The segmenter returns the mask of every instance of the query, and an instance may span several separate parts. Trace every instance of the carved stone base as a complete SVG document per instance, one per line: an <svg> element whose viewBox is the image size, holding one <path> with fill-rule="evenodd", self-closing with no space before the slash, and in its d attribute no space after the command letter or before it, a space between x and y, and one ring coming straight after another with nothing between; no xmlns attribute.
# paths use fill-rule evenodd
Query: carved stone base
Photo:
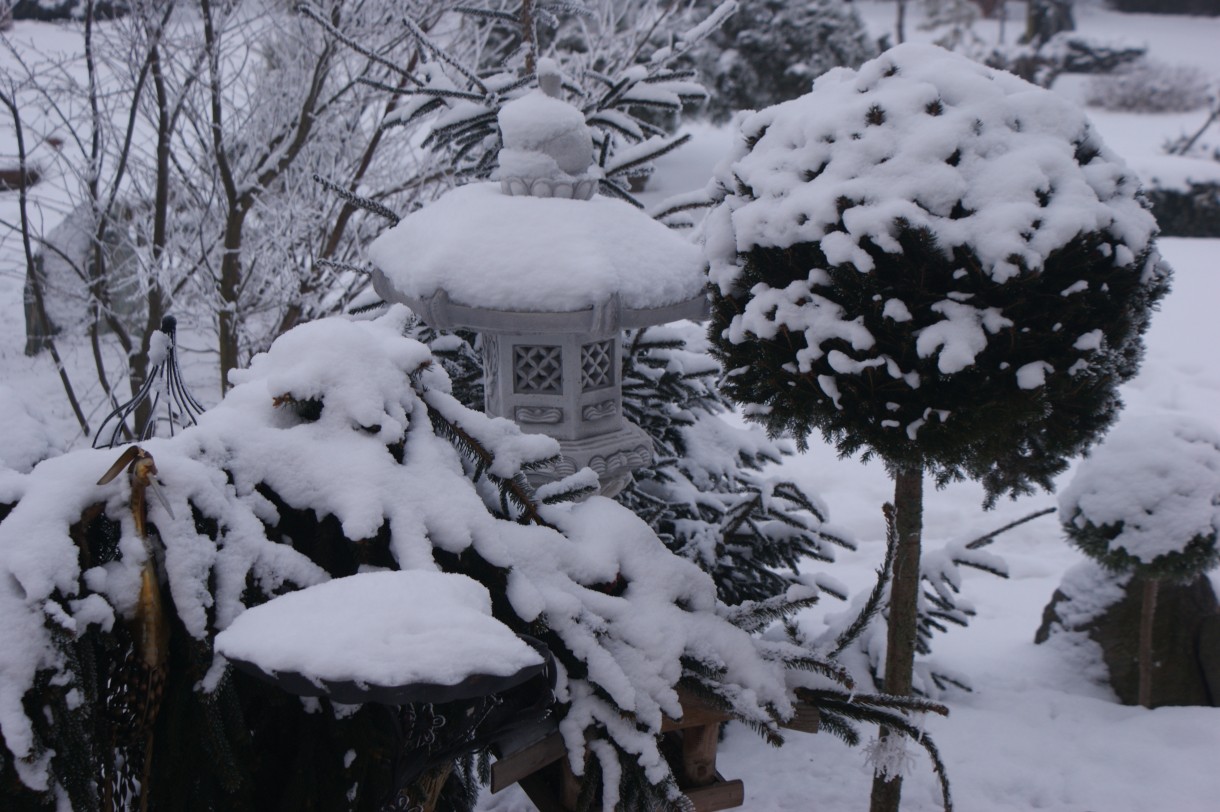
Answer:
<svg viewBox="0 0 1220 812"><path fill-rule="evenodd" d="M633 471L652 463L654 450L651 440L644 431L632 423L625 421L622 428L610 433L580 440L560 440L561 457L554 465L529 472L526 476L535 487L562 479L588 466L598 474L601 486L599 494L612 498L630 483Z"/></svg>

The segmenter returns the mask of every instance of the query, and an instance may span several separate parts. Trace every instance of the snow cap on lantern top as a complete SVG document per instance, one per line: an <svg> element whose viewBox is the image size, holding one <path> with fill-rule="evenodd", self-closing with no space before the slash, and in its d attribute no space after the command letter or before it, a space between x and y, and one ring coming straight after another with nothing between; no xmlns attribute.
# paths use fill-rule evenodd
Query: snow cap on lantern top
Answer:
<svg viewBox="0 0 1220 812"><path fill-rule="evenodd" d="M727 291L738 274L737 251L817 241L831 264L853 263L862 272L872 271L872 260L861 245L866 239L888 253L902 251L896 238L900 224L929 231L945 253L962 246L981 258L985 271L1001 283L1024 272L1040 273L1046 258L1082 232L1108 232L1118 245L1115 264L1125 264L1145 248L1157 229L1154 219L1139 201L1137 175L1103 145L1082 111L1055 93L935 46L905 43L853 70L837 67L818 78L809 94L744 117L735 150L716 170L717 181L725 190L730 229L707 235L713 282Z"/></svg>
<svg viewBox="0 0 1220 812"><path fill-rule="evenodd" d="M593 140L583 115L578 109L558 98L562 77L553 59L539 59L537 74L540 88L504 104L497 117L503 144L499 154L499 171L503 191L507 194L588 199L595 192L596 178L587 172L593 161Z"/></svg>
<svg viewBox="0 0 1220 812"><path fill-rule="evenodd" d="M452 190L382 234L368 248L378 292L388 300L404 302L419 313L418 304L443 292L451 303L468 307L520 312L567 313L591 309L615 298L624 310L652 310L704 298L706 266L699 247L624 201L597 195L589 201L503 195L494 183L474 183ZM692 317L684 314L663 321Z"/></svg>

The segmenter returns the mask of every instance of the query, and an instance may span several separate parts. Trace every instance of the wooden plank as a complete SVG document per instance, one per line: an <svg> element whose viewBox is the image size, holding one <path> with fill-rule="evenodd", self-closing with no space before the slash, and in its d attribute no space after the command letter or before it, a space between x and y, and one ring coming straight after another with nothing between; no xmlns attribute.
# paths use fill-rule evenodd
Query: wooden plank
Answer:
<svg viewBox="0 0 1220 812"><path fill-rule="evenodd" d="M796 701L795 706L795 712L792 718L780 725L784 728L812 734L818 732L820 725L820 716L816 707L804 701Z"/></svg>
<svg viewBox="0 0 1220 812"><path fill-rule="evenodd" d="M719 723L697 727L687 728L681 731L682 741L682 779L684 786L698 787L712 784L717 780L716 765L717 748L719 737Z"/></svg>
<svg viewBox="0 0 1220 812"><path fill-rule="evenodd" d="M725 781L717 774L718 782L708 786L683 791L694 805L695 812L713 812L740 807L744 802L744 785L742 780Z"/></svg>
<svg viewBox="0 0 1220 812"><path fill-rule="evenodd" d="M527 796L539 812L570 812L560 803L555 794L553 787L554 779L545 772L536 772L520 780L520 785Z"/></svg>
<svg viewBox="0 0 1220 812"><path fill-rule="evenodd" d="M578 808L581 789L582 779L576 777L572 771L569 760L565 758L559 762L560 780L560 800L566 810L574 810Z"/></svg>
<svg viewBox="0 0 1220 812"><path fill-rule="evenodd" d="M663 717L661 730L663 732L713 724L729 720L731 716L683 688L679 688L678 693L683 711L681 720L674 720L667 716Z"/></svg>
<svg viewBox="0 0 1220 812"><path fill-rule="evenodd" d="M535 743L497 760L491 767L491 787L494 794L520 781L524 787L524 779L565 756L566 750L561 734L556 732Z"/></svg>

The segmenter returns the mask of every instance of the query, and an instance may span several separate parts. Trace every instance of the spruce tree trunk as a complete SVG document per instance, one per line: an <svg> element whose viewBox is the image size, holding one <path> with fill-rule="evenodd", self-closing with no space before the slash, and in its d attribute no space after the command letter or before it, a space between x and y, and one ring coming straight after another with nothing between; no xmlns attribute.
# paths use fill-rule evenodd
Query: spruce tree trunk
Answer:
<svg viewBox="0 0 1220 812"><path fill-rule="evenodd" d="M1143 585L1138 652L1138 703L1145 708L1152 708L1153 652L1153 633L1159 581L1153 578L1147 578Z"/></svg>
<svg viewBox="0 0 1220 812"><path fill-rule="evenodd" d="M907 696L911 694L913 665L917 638L917 615L920 574L922 519L922 468L895 471L895 523L898 539L893 566L888 620L886 661L883 686L886 693L898 696ZM900 804L902 781L900 776L885 776L877 774L874 778L869 812L897 812ZM878 734L883 742L892 734L884 725Z"/></svg>

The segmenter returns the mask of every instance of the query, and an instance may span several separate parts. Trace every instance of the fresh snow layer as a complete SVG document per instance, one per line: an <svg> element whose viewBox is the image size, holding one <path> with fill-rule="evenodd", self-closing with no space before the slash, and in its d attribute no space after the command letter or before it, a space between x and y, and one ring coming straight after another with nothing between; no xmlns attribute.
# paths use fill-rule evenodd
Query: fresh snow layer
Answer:
<svg viewBox="0 0 1220 812"><path fill-rule="evenodd" d="M618 295L624 307L635 309L657 308L694 298L705 288L704 264L698 247L623 201L597 196L588 201L503 195L497 183L480 183L460 187L413 214L376 239L369 248L369 256L399 292L412 299L428 298L443 289L456 304L516 311L562 312L586 309Z"/></svg>
<svg viewBox="0 0 1220 812"><path fill-rule="evenodd" d="M854 263L863 273L872 270L872 261L861 245L866 239L886 251L900 251L896 236L899 222L930 231L944 252L963 245L979 257L985 271L1000 283L1023 272L1039 272L1048 256L1082 232L1106 231L1123 244L1140 247L1147 245L1156 225L1137 197L1138 180L1121 159L1105 148L1082 112L1063 97L938 47L906 43L853 70L837 67L817 79L810 94L745 117L740 126L743 137L735 153L717 169L718 181L728 193L733 245L711 244L712 281L726 291L736 277L735 251L819 241L829 263Z"/></svg>
<svg viewBox="0 0 1220 812"><path fill-rule="evenodd" d="M593 146L592 136L580 111L568 103L550 97L538 89L503 105L497 117L504 147L500 154L500 176L523 174L542 177L573 176L584 172L592 162ZM537 176L535 164L528 157L532 155L548 159L554 170Z"/></svg>
<svg viewBox="0 0 1220 812"><path fill-rule="evenodd" d="M1146 564L1161 556L1183 552L1189 542L1200 537L1215 537L1220 531L1220 433L1205 423L1173 413L1123 420L1080 466L1075 477L1059 497L1060 520L1082 527L1087 523L1119 529L1108 547L1122 550Z"/></svg>
<svg viewBox="0 0 1220 812"><path fill-rule="evenodd" d="M510 676L543 660L539 654L491 615L490 595L484 586L466 576L426 571L389 571L363 573L333 580L281 596L245 612L215 638L217 651L229 659L253 663L267 673L297 673L314 680L359 682L386 687L427 684L452 686L473 675Z"/></svg>

